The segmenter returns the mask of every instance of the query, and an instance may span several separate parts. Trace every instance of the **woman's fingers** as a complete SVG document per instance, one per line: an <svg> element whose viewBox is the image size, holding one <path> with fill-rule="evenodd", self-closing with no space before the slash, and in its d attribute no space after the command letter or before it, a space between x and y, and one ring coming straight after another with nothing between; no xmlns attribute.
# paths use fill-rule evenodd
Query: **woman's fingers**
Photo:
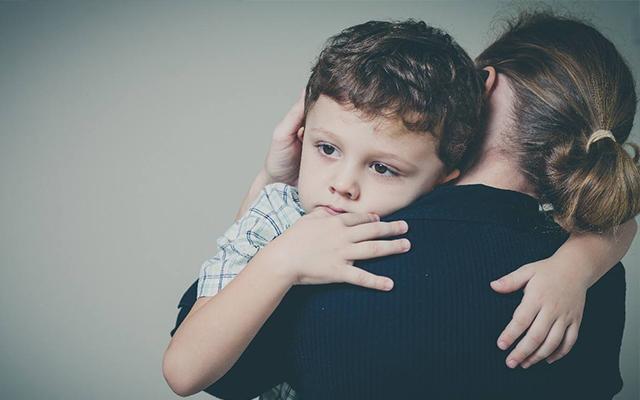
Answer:
<svg viewBox="0 0 640 400"><path fill-rule="evenodd" d="M577 340L579 331L579 323L574 323L569 326L564 334L564 338L559 348L554 351L547 359L546 362L550 363L554 362L568 354L574 345Z"/></svg>
<svg viewBox="0 0 640 400"><path fill-rule="evenodd" d="M296 135L303 122L304 112L304 106L305 92L304 88L297 100L284 117L278 124L274 130L273 137L277 139L294 138Z"/></svg>
<svg viewBox="0 0 640 400"><path fill-rule="evenodd" d="M362 260L381 257L405 252L410 249L410 242L406 239L397 239L395 240L387 240L367 241L353 244L344 252L344 258L348 260Z"/></svg>
<svg viewBox="0 0 640 400"><path fill-rule="evenodd" d="M497 341L497 344L500 349L505 350L511 346L523 333L531 324L536 317L540 309L534 302L529 302L525 293L524 298L513 314L512 320L508 324L500 335Z"/></svg>
<svg viewBox="0 0 640 400"><path fill-rule="evenodd" d="M389 278L380 276L373 274L351 265L345 265L344 268L341 268L342 272L341 280L347 283L368 288L387 291L392 289L393 285L393 281Z"/></svg>
<svg viewBox="0 0 640 400"><path fill-rule="evenodd" d="M349 239L356 243L362 241L400 235L406 233L408 230L408 224L404 221L395 221L391 222L372 222L351 227L348 234Z"/></svg>
<svg viewBox="0 0 640 400"><path fill-rule="evenodd" d="M563 340L564 335L567 328L565 321L556 320L542 345L531 355L524 360L521 364L522 368L527 368L552 354L559 346Z"/></svg>
<svg viewBox="0 0 640 400"><path fill-rule="evenodd" d="M526 334L519 342L511 353L507 357L506 365L513 369L539 348L543 343L547 337L550 329L554 320L544 313L542 310L536 317L534 322L528 330Z"/></svg>

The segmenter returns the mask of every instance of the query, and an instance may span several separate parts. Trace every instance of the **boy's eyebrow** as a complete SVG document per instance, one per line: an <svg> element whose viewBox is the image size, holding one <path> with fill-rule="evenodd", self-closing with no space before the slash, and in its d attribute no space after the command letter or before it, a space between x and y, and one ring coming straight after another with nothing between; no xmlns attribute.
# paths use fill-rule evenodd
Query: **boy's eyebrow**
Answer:
<svg viewBox="0 0 640 400"><path fill-rule="evenodd" d="M332 132L326 129L317 127L313 127L308 130L310 131L316 131L324 133L331 137L334 140L339 140L337 136Z"/></svg>
<svg viewBox="0 0 640 400"><path fill-rule="evenodd" d="M418 167L412 163L395 155L395 154L383 152L379 151L381 152L376 152L376 156L379 157L389 158L401 163L405 164L411 168L418 169ZM326 129L314 127L309 129L309 131L316 131L321 132L330 136L333 141L339 141L339 138L332 132Z"/></svg>

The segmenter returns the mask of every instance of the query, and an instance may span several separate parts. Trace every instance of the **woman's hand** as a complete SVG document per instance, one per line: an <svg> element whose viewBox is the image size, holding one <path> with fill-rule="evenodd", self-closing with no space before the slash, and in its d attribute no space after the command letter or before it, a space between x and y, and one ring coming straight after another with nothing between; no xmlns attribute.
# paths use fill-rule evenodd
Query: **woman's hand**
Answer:
<svg viewBox="0 0 640 400"><path fill-rule="evenodd" d="M410 243L407 239L383 240L373 240L379 238L399 235L407 232L408 228L406 221L380 222L376 215L363 213L346 213L338 215L332 215L322 209L318 209L304 216L263 249L276 254L273 265L293 284L319 284L343 282L379 290L391 290L394 282L389 278L378 276L353 266L353 261L374 258L406 252L410 249Z"/></svg>
<svg viewBox="0 0 640 400"><path fill-rule="evenodd" d="M524 286L524 296L521 303L516 309L510 322L498 338L498 347L505 351L527 330L526 334L507 357L507 364L511 369L521 364L524 369L544 359L551 363L561 358L569 352L577 340L585 303L588 284L576 278L566 266L566 260L560 266L558 260L554 257L525 265L513 272L491 283L491 288L500 293L509 293L517 290Z"/></svg>
<svg viewBox="0 0 640 400"><path fill-rule="evenodd" d="M285 116L278 124L273 131L272 141L265 161L264 170L270 183L280 182L295 186L297 183L299 168L302 143L298 137L298 133L303 124L305 91L303 90L298 99Z"/></svg>

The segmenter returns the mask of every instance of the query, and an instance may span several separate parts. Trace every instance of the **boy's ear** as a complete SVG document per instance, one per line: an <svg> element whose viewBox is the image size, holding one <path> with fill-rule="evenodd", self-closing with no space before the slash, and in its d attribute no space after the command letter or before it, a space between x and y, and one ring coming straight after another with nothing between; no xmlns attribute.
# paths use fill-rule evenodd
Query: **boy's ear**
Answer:
<svg viewBox="0 0 640 400"><path fill-rule="evenodd" d="M483 71L485 83L485 93L489 94L492 90L494 87L496 79L496 72L495 68L491 66L483 67Z"/></svg>
<svg viewBox="0 0 640 400"><path fill-rule="evenodd" d="M299 140L300 141L302 142L303 141L304 133L304 126L301 126L297 132L297 136Z"/></svg>
<svg viewBox="0 0 640 400"><path fill-rule="evenodd" d="M456 169L452 171L447 175L441 179L438 183L439 184L443 184L451 180L458 178L460 174L460 170Z"/></svg>

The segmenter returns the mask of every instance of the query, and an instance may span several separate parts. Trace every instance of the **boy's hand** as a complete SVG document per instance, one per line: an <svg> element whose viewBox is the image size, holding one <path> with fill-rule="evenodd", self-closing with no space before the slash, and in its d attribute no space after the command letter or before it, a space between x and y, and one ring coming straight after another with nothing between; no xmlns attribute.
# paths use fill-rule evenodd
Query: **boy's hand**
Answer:
<svg viewBox="0 0 640 400"><path fill-rule="evenodd" d="M297 183L299 168L302 142L298 138L297 133L302 128L304 112L304 105L305 91L303 90L299 98L285 116L274 129L272 139L265 163L264 170L269 179L269 183L280 182L295 186Z"/></svg>
<svg viewBox="0 0 640 400"><path fill-rule="evenodd" d="M376 215L363 213L346 213L338 215L332 215L320 209L304 216L263 249L275 253L276 260L273 265L277 265L278 271L282 273L291 284L319 284L344 282L377 290L391 290L393 283L391 279L375 275L354 266L353 261L379 257L406 252L410 247L410 243L407 239L385 240L372 240L379 238L399 235L407 232L408 227L405 221L381 222Z"/></svg>
<svg viewBox="0 0 640 400"><path fill-rule="evenodd" d="M498 338L498 347L505 351L527 330L526 334L508 356L506 363L511 368L521 365L525 369L543 359L550 363L560 359L570 351L577 339L583 313L588 285L572 275L565 261L562 266L553 258L524 265L517 270L491 283L491 288L500 293L509 293L524 287L524 296L521 303L516 309L510 322Z"/></svg>

